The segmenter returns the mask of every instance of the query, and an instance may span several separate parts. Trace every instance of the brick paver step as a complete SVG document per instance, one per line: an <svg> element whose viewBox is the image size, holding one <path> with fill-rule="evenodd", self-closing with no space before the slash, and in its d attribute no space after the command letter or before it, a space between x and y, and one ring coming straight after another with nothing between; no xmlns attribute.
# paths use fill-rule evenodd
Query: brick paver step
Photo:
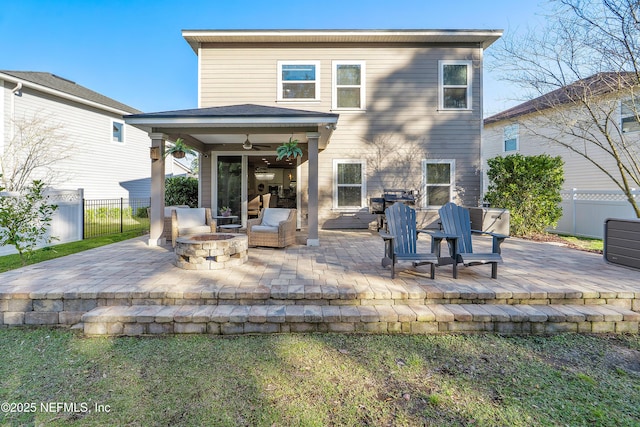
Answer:
<svg viewBox="0 0 640 427"><path fill-rule="evenodd" d="M615 332L639 332L640 314L622 307L593 305L539 305L422 304L416 305L196 305L116 306L98 307L84 314L81 319L85 335L143 335L193 333L228 334L301 332L393 332L414 333L461 332L482 331L502 333Z"/></svg>

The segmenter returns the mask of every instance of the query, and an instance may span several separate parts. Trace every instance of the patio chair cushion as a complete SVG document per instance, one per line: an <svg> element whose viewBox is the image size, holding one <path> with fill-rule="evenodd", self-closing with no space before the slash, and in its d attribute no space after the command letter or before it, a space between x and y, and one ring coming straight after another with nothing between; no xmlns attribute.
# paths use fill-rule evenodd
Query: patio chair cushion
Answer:
<svg viewBox="0 0 640 427"><path fill-rule="evenodd" d="M282 221L286 221L288 218L290 213L290 209L276 208L266 208L264 211L261 223L261 226L273 227L277 228Z"/></svg>
<svg viewBox="0 0 640 427"><path fill-rule="evenodd" d="M259 225L255 225L250 229L254 232L263 232L274 233L278 233L278 227L276 226Z"/></svg>
<svg viewBox="0 0 640 427"><path fill-rule="evenodd" d="M200 225L202 226L190 227L179 227L178 232L180 236L187 235L204 234L211 233L211 227L207 225Z"/></svg>
<svg viewBox="0 0 640 427"><path fill-rule="evenodd" d="M187 208L188 210L189 206L187 205L176 205L174 206L165 206L164 211L164 216L170 218L171 216L171 211L176 209L179 208Z"/></svg>
<svg viewBox="0 0 640 427"><path fill-rule="evenodd" d="M193 208L195 209L187 208L188 209L181 208L177 208L176 210L179 227L180 230L184 229L188 229L192 228L206 225L206 216L204 208Z"/></svg>

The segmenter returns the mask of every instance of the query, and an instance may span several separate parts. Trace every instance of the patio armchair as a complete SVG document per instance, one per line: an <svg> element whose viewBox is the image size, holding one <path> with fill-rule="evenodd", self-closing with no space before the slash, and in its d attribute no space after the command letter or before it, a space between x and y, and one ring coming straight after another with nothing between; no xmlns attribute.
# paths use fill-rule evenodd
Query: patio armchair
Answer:
<svg viewBox="0 0 640 427"><path fill-rule="evenodd" d="M451 259L447 261L453 264L453 277L457 279L457 264L461 263L466 266L470 266L486 264L491 264L491 276L493 280L497 278L498 263L502 263L501 250L501 245L509 236L500 234L476 230L471 230L471 224L469 210L454 203L450 202L439 208L439 213L443 230L447 234L455 237L448 238ZM479 253L474 251L472 245L472 234L482 234L492 236L492 252Z"/></svg>
<svg viewBox="0 0 640 427"><path fill-rule="evenodd" d="M272 208L265 208L261 212L258 218L248 220L247 226L248 246L265 246L282 248L295 243L296 239L296 209Z"/></svg>
<svg viewBox="0 0 640 427"><path fill-rule="evenodd" d="M172 246L176 247L176 239L181 236L200 234L211 233L216 232L216 222L212 217L211 208L177 208L171 211L171 220Z"/></svg>
<svg viewBox="0 0 640 427"><path fill-rule="evenodd" d="M247 211L249 217L255 217L259 216L261 209L268 207L270 202L271 194L267 193L268 194L258 195L253 198L248 202Z"/></svg>
<svg viewBox="0 0 640 427"><path fill-rule="evenodd" d="M168 241L172 240L172 213L175 209L180 208L189 208L189 205L175 205L171 206L165 206L164 211L164 220L163 237Z"/></svg>
<svg viewBox="0 0 640 427"><path fill-rule="evenodd" d="M378 232L385 242L385 253L381 263L383 267L391 266L391 278L395 278L395 264L400 261L411 261L414 267L426 264L430 264L430 278L434 280L435 274L435 268L438 264L440 243L442 239L446 239L448 237L441 233L428 230L417 230L416 213L414 209L400 202L397 202L385 210L387 230ZM426 233L432 236L432 252L428 252L419 253L417 247L418 234Z"/></svg>

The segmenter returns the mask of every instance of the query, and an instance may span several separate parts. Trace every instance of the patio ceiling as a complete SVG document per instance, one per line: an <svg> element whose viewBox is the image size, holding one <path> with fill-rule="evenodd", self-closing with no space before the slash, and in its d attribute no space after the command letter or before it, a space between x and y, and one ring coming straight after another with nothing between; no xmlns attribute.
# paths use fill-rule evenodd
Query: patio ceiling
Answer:
<svg viewBox="0 0 640 427"><path fill-rule="evenodd" d="M252 143L272 145L273 149L291 137L303 143L307 141L306 132L316 132L320 133L319 148L325 148L338 121L338 114L248 104L240 105L216 107L138 114L125 116L126 123L151 133L162 133L174 140L180 137L196 149L204 153L216 149L227 150L240 149L248 134Z"/></svg>

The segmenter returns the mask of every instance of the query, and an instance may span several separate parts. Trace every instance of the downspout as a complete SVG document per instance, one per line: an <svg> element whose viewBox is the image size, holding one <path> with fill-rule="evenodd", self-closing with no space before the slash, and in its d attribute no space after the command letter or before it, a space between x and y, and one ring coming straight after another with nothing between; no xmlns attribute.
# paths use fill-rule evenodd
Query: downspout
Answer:
<svg viewBox="0 0 640 427"><path fill-rule="evenodd" d="M16 86L12 91L13 94L17 96L22 96L22 89L23 85L22 82L17 82Z"/></svg>
<svg viewBox="0 0 640 427"><path fill-rule="evenodd" d="M10 139L13 139L15 135L15 99L12 95L10 103ZM13 88L11 92L13 95L21 97L22 95L22 90L23 86L22 82L17 82L15 87Z"/></svg>

